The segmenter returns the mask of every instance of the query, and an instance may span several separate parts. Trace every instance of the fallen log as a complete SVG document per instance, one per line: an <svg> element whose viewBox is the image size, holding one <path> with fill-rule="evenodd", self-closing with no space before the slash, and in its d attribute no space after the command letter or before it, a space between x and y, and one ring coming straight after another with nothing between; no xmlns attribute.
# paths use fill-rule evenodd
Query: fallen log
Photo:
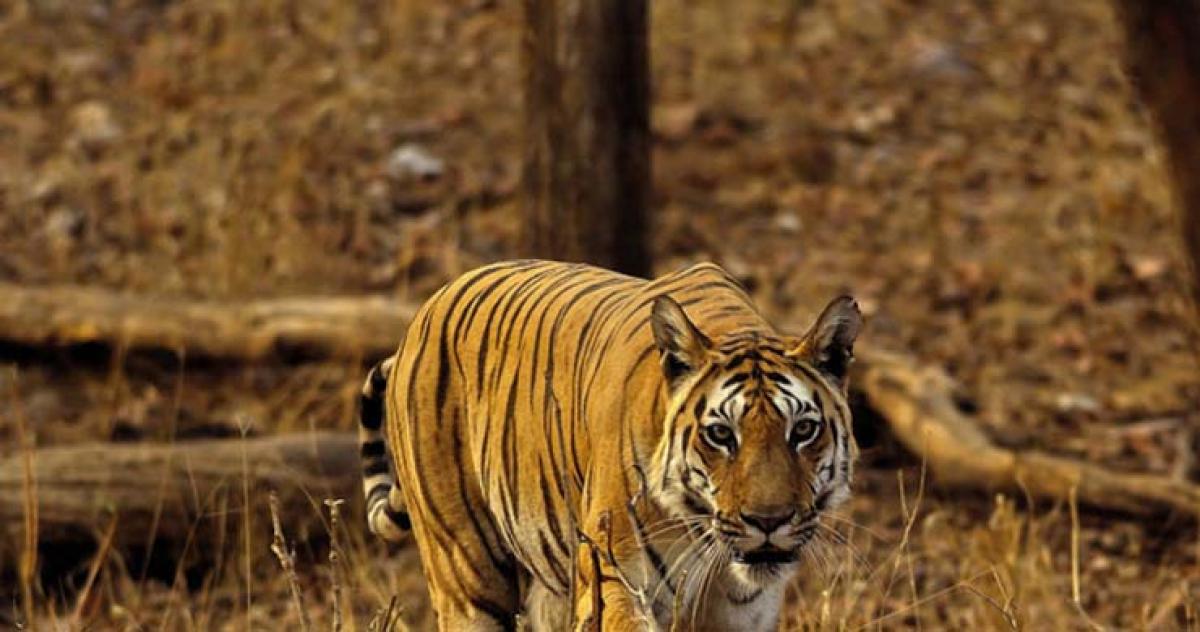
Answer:
<svg viewBox="0 0 1200 632"><path fill-rule="evenodd" d="M909 451L926 462L937 483L948 488L997 491L1044 500L1069 500L1073 490L1080 504L1145 518L1174 513L1200 520L1200 485L1163 476L1113 471L1100 466L1035 450L1012 450L995 444L956 404L954 398L955 385L946 373L937 367L919 365L911 357L875 351L866 353L855 366L852 384L864 394L871 407L886 421L888 431Z"/></svg>
<svg viewBox="0 0 1200 632"><path fill-rule="evenodd" d="M250 509L254 531L269 534L268 492L275 491L289 538L305 539L311 535L325 535L323 499L344 498L352 517L358 510L360 468L357 439L353 433L303 433L260 438L207 440L169 444L132 443L128 444L100 443L34 450L32 480L26 479L21 453L0 461L0 567L19 552L3 549L24 541L25 486L34 485L38 540L43 547L55 543L87 541L116 519L114 550L143 554L157 546L202 548L209 543L236 540L242 532L245 507Z"/></svg>
<svg viewBox="0 0 1200 632"><path fill-rule="evenodd" d="M117 550L140 550L152 535L162 541L211 541L240 527L243 482L249 487L249 506L256 515L266 511L268 490L278 491L283 520L290 534L302 539L324 529L320 502L326 498L345 498L358 509L359 462L356 436L351 433L313 433L260 438L212 440L163 444L94 444L38 450L34 454L34 481L38 503L38 532L41 543L89 538L117 517ZM902 445L927 463L935 483L950 489L1001 491L1042 500L1066 500L1074 493L1082 505L1144 518L1173 513L1193 519L1200 518L1200 485L1156 475L1114 472L1095 465L1039 451L1017 451L995 445L954 403L954 384L941 369L919 365L908 357L875 351L864 353L854 369L854 385ZM22 541L25 477L19 453L0 462L0 543ZM265 528L265 515L256 516L255 523ZM0 550L0 560L16 552Z"/></svg>
<svg viewBox="0 0 1200 632"><path fill-rule="evenodd" d="M357 500L358 462L353 435L313 434L242 440L221 440L173 444L106 444L46 449L36 452L35 473L39 503L39 534L44 541L92 534L106 525L115 511L120 522L118 547L143 546L153 531L164 539L203 536L214 518L239 511L243 448L247 455L246 475L255 512L266 508L265 489L278 488L288 523L300 531L320 526L320 500L327 496ZM162 302L78 288L30 289L0 284L0 341L30 345L105 344L135 350L181 351L187 355L247 359L278 358L281 350L302 349L317 357L356 355L370 360L391 353L415 308L379 297L264 300L229 306L197 301ZM1073 490L1082 505L1144 517L1172 512L1200 519L1200 487L1186 481L1151 475L1115 472L1090 464L1037 451L1014 451L995 444L954 402L954 384L940 368L922 365L906 356L862 349L852 383L904 447L925 461L939 484L951 488L1006 491L1039 499L1067 500ZM0 462L0 545L21 541L23 477L19 455Z"/></svg>
<svg viewBox="0 0 1200 632"><path fill-rule="evenodd" d="M0 282L0 342L30 347L62 347L96 345L127 351L163 351L187 356L254 361L270 357L299 358L382 356L393 350L417 308L387 297L303 297L225 302L147 297L77 286L28 287Z"/></svg>

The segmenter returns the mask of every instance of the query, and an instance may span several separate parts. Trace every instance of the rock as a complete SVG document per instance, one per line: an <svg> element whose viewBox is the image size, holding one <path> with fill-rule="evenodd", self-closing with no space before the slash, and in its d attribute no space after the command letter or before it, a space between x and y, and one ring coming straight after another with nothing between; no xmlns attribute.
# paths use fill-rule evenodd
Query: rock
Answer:
<svg viewBox="0 0 1200 632"><path fill-rule="evenodd" d="M914 75L924 79L954 81L964 81L972 78L978 73L961 55L957 48L940 41L919 41L912 44L909 60L909 67Z"/></svg>
<svg viewBox="0 0 1200 632"><path fill-rule="evenodd" d="M678 142L684 139L695 130L700 117L700 108L693 102L680 103L663 105L655 108L652 115L652 128L655 135L667 141Z"/></svg>
<svg viewBox="0 0 1200 632"><path fill-rule="evenodd" d="M1082 393L1059 393L1055 400L1055 404L1059 411L1063 413L1084 413L1093 414L1098 412L1102 409L1100 402L1090 395Z"/></svg>
<svg viewBox="0 0 1200 632"><path fill-rule="evenodd" d="M76 209L68 207L58 207L48 212L42 227L42 231L53 250L65 252L71 247L82 232L85 219L83 213Z"/></svg>
<svg viewBox="0 0 1200 632"><path fill-rule="evenodd" d="M1165 256L1149 256L1131 257L1128 264L1135 278L1139 281L1145 282L1150 281L1162 276L1167 270L1169 266L1169 262Z"/></svg>
<svg viewBox="0 0 1200 632"><path fill-rule="evenodd" d="M786 212L780 212L775 215L773 219L773 223L776 228L782 232L787 233L798 233L802 227L802 221L795 212L788 211Z"/></svg>
<svg viewBox="0 0 1200 632"><path fill-rule="evenodd" d="M435 156L422 146L414 143L406 143L393 150L386 161L385 170L389 177L400 180L414 178L424 180L437 179L445 172L445 165L443 160Z"/></svg>
<svg viewBox="0 0 1200 632"><path fill-rule="evenodd" d="M72 138L86 149L93 150L102 149L119 140L122 134L122 130L115 120L109 107L105 104L98 101L87 101L73 108L70 113L70 119L72 130Z"/></svg>

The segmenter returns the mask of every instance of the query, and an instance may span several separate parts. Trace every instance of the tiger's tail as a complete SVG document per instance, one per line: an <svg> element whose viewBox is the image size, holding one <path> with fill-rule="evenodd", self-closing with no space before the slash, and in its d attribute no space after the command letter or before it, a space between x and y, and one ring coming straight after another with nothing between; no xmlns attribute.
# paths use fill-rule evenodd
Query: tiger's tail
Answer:
<svg viewBox="0 0 1200 632"><path fill-rule="evenodd" d="M399 542L406 538L411 528L411 523L400 488L397 484L393 471L390 454L383 432L387 376L396 358L392 357L374 366L370 371L364 384L360 398L359 425L360 452L363 466L363 485L368 526L373 533L384 540Z"/></svg>

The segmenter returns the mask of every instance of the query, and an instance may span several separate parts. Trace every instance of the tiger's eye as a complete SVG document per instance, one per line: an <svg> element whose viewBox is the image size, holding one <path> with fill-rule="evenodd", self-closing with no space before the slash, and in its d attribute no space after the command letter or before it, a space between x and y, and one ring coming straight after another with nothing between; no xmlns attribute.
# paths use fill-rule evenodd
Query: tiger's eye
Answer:
<svg viewBox="0 0 1200 632"><path fill-rule="evenodd" d="M732 448L735 439L733 430L728 425L722 424L712 424L704 427L704 436L706 440L715 447L721 447Z"/></svg>
<svg viewBox="0 0 1200 632"><path fill-rule="evenodd" d="M792 447L797 449L814 440L819 432L821 425L819 421L811 419L803 419L796 422L793 427L790 434L789 441Z"/></svg>

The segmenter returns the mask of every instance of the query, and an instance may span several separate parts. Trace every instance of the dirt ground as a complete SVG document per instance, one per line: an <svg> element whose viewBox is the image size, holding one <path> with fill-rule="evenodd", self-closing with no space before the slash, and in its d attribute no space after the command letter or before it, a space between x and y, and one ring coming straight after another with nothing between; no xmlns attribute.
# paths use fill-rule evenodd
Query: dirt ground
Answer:
<svg viewBox="0 0 1200 632"><path fill-rule="evenodd" d="M782 327L798 327L836 292L854 292L869 318L863 344L906 351L945 368L961 383L981 423L999 443L1079 456L1115 469L1200 479L1200 329L1185 290L1187 274L1159 145L1121 67L1121 36L1108 2L834 0L722 3L651 2L654 99L655 268L661 273L700 260L716 260L740 278ZM229 297L381 293L415 301L465 269L514 254L520 150L519 3L488 1L21 0L0 4L0 279L27 284L80 283L164 296ZM1075 527L1068 507L943 492L884 440L865 451L863 481L840 527L852 545L833 548L797 582L788 629L1198 629L1200 541L1195 526L1172 518L1149 524L1084 511ZM101 359L3 348L0 363L19 367L0 376L42 445L238 434L239 423L259 433L350 428L359 365L167 367L137 358ZM283 629L296 625L284 580L264 548L251 573L217 568L193 585L141 577L118 560L106 561L93 597L79 608L90 629ZM430 623L415 553L360 539L347 543L344 608L359 629L392 598L412 626ZM44 626L71 626L79 569L43 581L38 610ZM329 568L316 548L299 556L308 609L320 626L330 622ZM0 411L0 457L16 447L12 404ZM0 627L22 620L16 597L0 607Z"/></svg>

